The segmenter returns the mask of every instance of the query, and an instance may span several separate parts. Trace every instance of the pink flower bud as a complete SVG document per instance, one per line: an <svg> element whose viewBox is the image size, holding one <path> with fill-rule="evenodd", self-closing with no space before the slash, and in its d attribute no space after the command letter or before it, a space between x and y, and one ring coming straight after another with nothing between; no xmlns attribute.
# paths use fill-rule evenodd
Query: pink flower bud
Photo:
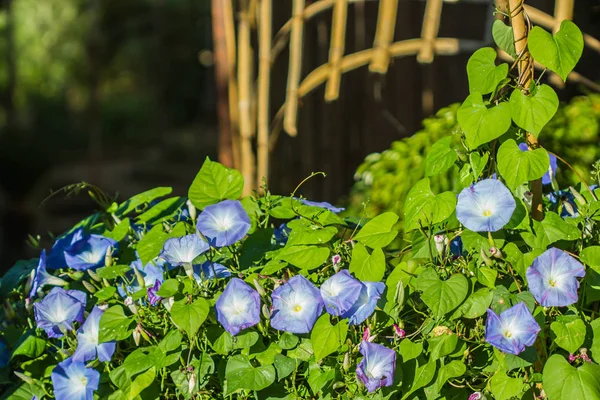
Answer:
<svg viewBox="0 0 600 400"><path fill-rule="evenodd" d="M405 331L398 326L397 324L393 324L393 327L395 335L399 337L401 339L403 339L406 335Z"/></svg>

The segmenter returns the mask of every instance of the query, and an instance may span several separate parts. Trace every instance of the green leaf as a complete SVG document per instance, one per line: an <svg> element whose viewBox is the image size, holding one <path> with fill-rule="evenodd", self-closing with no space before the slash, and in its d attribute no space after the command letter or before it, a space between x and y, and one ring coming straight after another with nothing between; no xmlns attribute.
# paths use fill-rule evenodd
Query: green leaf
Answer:
<svg viewBox="0 0 600 400"><path fill-rule="evenodd" d="M493 48L489 47L484 47L474 52L469 59L466 67L469 84L469 89L471 93L478 92L484 95L492 92L502 80L506 78L508 74L508 65L505 63L496 66L495 61L497 54Z"/></svg>
<svg viewBox="0 0 600 400"><path fill-rule="evenodd" d="M449 363L445 365L441 366L437 375L436 381L431 385L425 388L425 393L428 399L431 398L440 398L439 393L443 386L449 379L456 378L460 377L464 375L466 371L466 367L464 363L458 360L454 360Z"/></svg>
<svg viewBox="0 0 600 400"><path fill-rule="evenodd" d="M324 264L328 260L330 252L329 248L326 247L310 246L299 245L301 246L287 246L282 249L278 256L278 258L301 269L310 270L317 268Z"/></svg>
<svg viewBox="0 0 600 400"><path fill-rule="evenodd" d="M315 396L318 396L328 382L332 381L335 377L335 369L324 365L322 369L316 362L311 362L309 365L309 373L308 382L311 390ZM323 396L319 396L321 398Z"/></svg>
<svg viewBox="0 0 600 400"><path fill-rule="evenodd" d="M498 47L514 58L518 57L517 56L516 51L514 43L514 37L512 27L505 25L502 20L496 19L493 24L492 30L492 34L494 41Z"/></svg>
<svg viewBox="0 0 600 400"><path fill-rule="evenodd" d="M180 283L177 279L167 279L161 284L160 288L156 293L156 295L160 296L162 298L168 298L174 295L179 291L179 287Z"/></svg>
<svg viewBox="0 0 600 400"><path fill-rule="evenodd" d="M592 358L597 364L600 360L600 319L594 319L590 324L593 334L592 344L590 348Z"/></svg>
<svg viewBox="0 0 600 400"><path fill-rule="evenodd" d="M226 364L225 376L227 383L226 396L240 389L255 391L261 390L271 385L275 380L276 374L273 366L269 366L253 367L247 356L241 354L230 357Z"/></svg>
<svg viewBox="0 0 600 400"><path fill-rule="evenodd" d="M500 371L493 376L490 381L490 390L494 396L495 400L507 400L512 398L517 397L522 393L523 381L521 378L511 378L507 376L505 372Z"/></svg>
<svg viewBox="0 0 600 400"><path fill-rule="evenodd" d="M278 344L282 349L287 350L293 349L298 343L299 342L299 338L295 335L289 332L284 332L281 336L278 342Z"/></svg>
<svg viewBox="0 0 600 400"><path fill-rule="evenodd" d="M476 271L476 277L479 282L484 285L492 289L495 288L495 282L498 274L497 270L491 268L486 266L481 266Z"/></svg>
<svg viewBox="0 0 600 400"><path fill-rule="evenodd" d="M155 225L150 231L146 233L138 243L136 247L139 257L143 265L145 265L150 261L157 257L162 249L165 241L170 238L184 236L186 233L185 223L179 221L169 233L165 232L162 224Z"/></svg>
<svg viewBox="0 0 600 400"><path fill-rule="evenodd" d="M580 256L580 261L587 265L593 269L597 272L600 272L600 246L591 246L583 249Z"/></svg>
<svg viewBox="0 0 600 400"><path fill-rule="evenodd" d="M529 96L525 94L520 90L516 89L512 92L509 103L510 105L510 114L517 125L527 131L537 136L545 125L550 121L558 109L559 104L559 100L554 90L548 85L543 84L536 87L533 93Z"/></svg>
<svg viewBox="0 0 600 400"><path fill-rule="evenodd" d="M17 287L21 281L28 277L32 270L37 267L38 261L39 263L39 258L35 258L28 260L20 260L15 263L3 276L0 280L0 295L4 296L8 295L11 291Z"/></svg>
<svg viewBox="0 0 600 400"><path fill-rule="evenodd" d="M11 355L11 359L21 355L30 358L36 358L42 355L46 347L46 341L43 339L35 336L34 331L28 331L20 338L18 343L15 345Z"/></svg>
<svg viewBox="0 0 600 400"><path fill-rule="evenodd" d="M451 147L452 137L448 136L449 137L443 137L433 144L426 157L425 164L425 176L427 177L443 173L444 172L451 168L458 159L458 155L455 150Z"/></svg>
<svg viewBox="0 0 600 400"><path fill-rule="evenodd" d="M209 303L204 298L200 298L189 304L187 304L187 300L185 297L183 300L177 301L173 304L170 311L171 317L176 326L186 332L191 339L197 332L202 324L206 319L209 313Z"/></svg>
<svg viewBox="0 0 600 400"><path fill-rule="evenodd" d="M324 244L328 242L337 234L338 230L334 226L324 227L320 227L305 219L300 218L289 222L287 225L291 230L287 243L288 246L297 245L301 245ZM269 236L269 244L271 238Z"/></svg>
<svg viewBox="0 0 600 400"><path fill-rule="evenodd" d="M248 332L241 333L234 337L234 349L240 349L249 348L256 344L259 339L259 334L254 331L246 331Z"/></svg>
<svg viewBox="0 0 600 400"><path fill-rule="evenodd" d="M233 348L233 337L227 332L219 326L215 325L209 325L206 330L206 335L208 339L209 344L214 351L221 355L227 355Z"/></svg>
<svg viewBox="0 0 600 400"><path fill-rule="evenodd" d="M467 296L468 292L469 284L466 278L461 274L455 274L445 281L441 281L433 268L425 268L416 281L416 289L422 292L421 298L432 311L435 317L441 317L461 304Z"/></svg>
<svg viewBox="0 0 600 400"><path fill-rule="evenodd" d="M469 154L469 163L471 167L472 174L475 181L479 180L479 177L487 165L489 158L489 153L487 152L482 156L477 152L473 152Z"/></svg>
<svg viewBox="0 0 600 400"><path fill-rule="evenodd" d="M410 395L419 389L429 384L434 378L437 367L437 362L432 360L422 365L419 365L414 372L414 378L410 384L410 390L406 391L403 396L402 400L409 398ZM404 382L403 385L404 388Z"/></svg>
<svg viewBox="0 0 600 400"><path fill-rule="evenodd" d="M508 139L499 148L497 157L498 161L498 170L504 178L508 188L515 189L520 185L526 182L541 178L549 170L549 155L545 149L539 148L532 151L522 151L513 139Z"/></svg>
<svg viewBox="0 0 600 400"><path fill-rule="evenodd" d="M461 306L457 311L461 315L465 318L472 319L479 317L485 314L487 309L490 305L493 298L493 293L490 289L486 288L481 288L471 295L467 299Z"/></svg>
<svg viewBox="0 0 600 400"><path fill-rule="evenodd" d="M131 266L127 265L113 265L113 266L97 268L96 273L99 277L104 279L111 280L124 276L127 272L131 271Z"/></svg>
<svg viewBox="0 0 600 400"><path fill-rule="evenodd" d="M563 20L557 33L552 35L539 26L533 27L529 33L527 42L529 50L535 60L549 69L557 73L565 82L568 75L574 68L581 57L584 46L583 36L577 25L568 20Z"/></svg>
<svg viewBox="0 0 600 400"><path fill-rule="evenodd" d="M137 376L133 381L130 388L129 396L129 400L134 400L141 392L152 384L155 379L156 375L156 368L152 367L145 372Z"/></svg>
<svg viewBox="0 0 600 400"><path fill-rule="evenodd" d="M137 221L140 223L144 223L154 225L177 215L185 204L187 200L185 197L178 197L178 196L163 200L150 208L145 212L137 217Z"/></svg>
<svg viewBox="0 0 600 400"><path fill-rule="evenodd" d="M600 365L589 363L585 363L577 368L572 366L560 354L554 354L549 358L544 367L543 372L543 386L549 400L576 399L596 400L600 399Z"/></svg>
<svg viewBox="0 0 600 400"><path fill-rule="evenodd" d="M121 217L127 214L137 208L143 205L151 202L156 199L167 195L172 192L172 187L158 187L147 191L143 192L132 197L126 201L119 205L114 215Z"/></svg>
<svg viewBox="0 0 600 400"><path fill-rule="evenodd" d="M441 358L454 352L458 343L458 339L457 335L452 333L453 334L443 334L439 336L428 339L428 348L430 355L430 360L436 360Z"/></svg>
<svg viewBox="0 0 600 400"><path fill-rule="evenodd" d="M101 343L113 340L123 340L129 337L131 333L130 326L133 322L133 317L127 317L124 313L122 306L118 305L114 305L106 310L102 315L99 324L99 334L98 341Z"/></svg>
<svg viewBox="0 0 600 400"><path fill-rule="evenodd" d="M374 249L382 248L386 246L397 237L398 231L393 229L393 227L397 222L399 218L394 212L386 212L379 215L367 222L354 238L356 241L360 242L364 245Z"/></svg>
<svg viewBox="0 0 600 400"><path fill-rule="evenodd" d="M510 107L504 102L490 108L487 108L483 101L481 93L477 92L473 92L468 96L459 109L457 113L457 118L461 128L465 132L466 142L470 149L474 149L499 137L509 129L511 124L511 114Z"/></svg>
<svg viewBox="0 0 600 400"><path fill-rule="evenodd" d="M406 338L401 341L400 346L399 352L402 356L403 362L406 362L410 360L415 359L422 353L423 349L423 343L420 342L416 343L412 342L410 339Z"/></svg>
<svg viewBox="0 0 600 400"><path fill-rule="evenodd" d="M95 292L94 295L98 300L100 302L106 301L114 296L117 291L117 288L113 286L109 286L101 289Z"/></svg>
<svg viewBox="0 0 600 400"><path fill-rule="evenodd" d="M202 209L205 207L227 199L236 200L241 196L244 184L243 178L240 172L228 168L217 162L213 162L207 157L189 189L188 196L193 205L198 209Z"/></svg>
<svg viewBox="0 0 600 400"><path fill-rule="evenodd" d="M456 204L456 195L449 191L436 195L431 191L429 178L424 178L416 183L408 193L404 209L405 213L405 231L408 231L432 224L440 223L450 216L454 212Z"/></svg>
<svg viewBox="0 0 600 400"><path fill-rule="evenodd" d="M575 226L570 224L564 220L556 213L549 211L545 213L544 218L541 222L533 221L533 227L535 234L535 239L532 247L537 248L544 249L551 244L561 240L576 240L581 238L581 231ZM526 237L525 232L522 237Z"/></svg>
<svg viewBox="0 0 600 400"><path fill-rule="evenodd" d="M276 353L274 361L274 366L277 372L277 376L278 382L290 375L296 368L296 360Z"/></svg>
<svg viewBox="0 0 600 400"><path fill-rule="evenodd" d="M19 400L30 400L36 397L39 399L45 398L45 392L44 388L40 386L36 383L25 383L27 382L21 384L18 388L11 393L7 390L2 392L2 399Z"/></svg>
<svg viewBox="0 0 600 400"><path fill-rule="evenodd" d="M317 320L311 332L311 341L313 344L313 348L316 361L319 361L325 357L337 351L342 346L345 341L348 328L348 321L344 319L340 321L335 325L330 324L330 315L325 313Z"/></svg>
<svg viewBox="0 0 600 400"><path fill-rule="evenodd" d="M349 270L358 279L364 281L371 281L376 282L381 281L385 273L386 265L385 256L381 248L374 249L370 255L367 250L361 243L356 243L352 251L352 259L350 263Z"/></svg>
<svg viewBox="0 0 600 400"><path fill-rule="evenodd" d="M109 377L113 384L120 389L127 391L131 385L131 376L125 367L123 365L110 371Z"/></svg>
<svg viewBox="0 0 600 400"><path fill-rule="evenodd" d="M551 323L551 329L556 336L555 343L560 347L573 354L580 348L584 341L586 333L586 324L580 319L576 319L569 322L564 322L556 321Z"/></svg>
<svg viewBox="0 0 600 400"><path fill-rule="evenodd" d="M103 236L114 239L118 242L122 241L128 233L130 228L130 218L125 218L111 231L104 231Z"/></svg>

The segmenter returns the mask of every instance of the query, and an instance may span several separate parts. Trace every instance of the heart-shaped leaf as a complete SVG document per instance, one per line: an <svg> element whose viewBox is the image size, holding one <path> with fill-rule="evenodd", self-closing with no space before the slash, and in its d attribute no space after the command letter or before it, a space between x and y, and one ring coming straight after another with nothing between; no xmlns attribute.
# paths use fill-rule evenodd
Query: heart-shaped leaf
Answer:
<svg viewBox="0 0 600 400"><path fill-rule="evenodd" d="M558 346L566 350L572 354L576 352L583 343L586 335L586 325L581 319L577 318L577 319L567 322L556 321L551 323L551 329L554 333L556 335L555 342Z"/></svg>
<svg viewBox="0 0 600 400"><path fill-rule="evenodd" d="M492 34L494 41L498 47L515 59L517 55L514 43L514 37L512 27L505 25L502 21L498 19L494 21L492 29Z"/></svg>
<svg viewBox="0 0 600 400"><path fill-rule="evenodd" d="M496 66L495 61L497 53L492 47L485 47L478 50L469 58L466 69L467 71L470 92L479 92L483 94L491 93L496 87L508 74L508 65L504 63Z"/></svg>
<svg viewBox="0 0 600 400"><path fill-rule="evenodd" d="M272 365L257 367L253 366L247 356L239 354L228 359L225 371L225 377L227 381L227 386L226 395L230 394L240 389L255 391L261 390L271 385L275 380L276 375L275 370Z"/></svg>
<svg viewBox="0 0 600 400"><path fill-rule="evenodd" d="M540 63L556 73L565 81L568 75L574 68L581 56L583 51L584 45L583 35L577 26L572 22L568 20L563 20L557 33L553 35L541 28L537 26L532 29L528 36L528 47L533 58Z"/></svg>
<svg viewBox="0 0 600 400"><path fill-rule="evenodd" d="M528 96L523 93L519 89L515 89L511 95L509 103L510 105L510 113L513 119L518 126L537 136L545 125L550 121L558 109L559 103L559 99L555 92L550 86L544 84L535 88L532 94Z"/></svg>
<svg viewBox="0 0 600 400"><path fill-rule="evenodd" d="M523 183L540 178L548 171L549 165L549 157L547 152L544 148L539 148L532 151L522 151L513 139L508 139L500 147L498 151L498 170L505 180L508 187L514 189Z"/></svg>
<svg viewBox="0 0 600 400"><path fill-rule="evenodd" d="M415 184L408 194L405 205L405 231L409 231L424 226L441 222L450 216L454 211L456 204L456 195L450 191L435 195L430 188L430 182L428 178L424 178Z"/></svg>
<svg viewBox="0 0 600 400"><path fill-rule="evenodd" d="M590 363L585 363L577 368L571 366L567 360L562 356L558 354L554 354L549 358L544 367L543 372L543 386L549 400L570 399L600 399L600 366Z"/></svg>
<svg viewBox="0 0 600 400"><path fill-rule="evenodd" d="M421 298L428 307L433 311L433 315L437 318L441 317L461 304L468 294L469 283L465 277L461 274L455 274L445 281L441 281L433 268L426 268L419 276L416 281L417 290L422 291Z"/></svg>
<svg viewBox="0 0 600 400"><path fill-rule="evenodd" d="M452 137L448 136L440 139L435 143L432 146L426 157L425 164L425 176L433 176L444 172L451 168L458 159L458 155L454 149L451 146Z"/></svg>
<svg viewBox="0 0 600 400"><path fill-rule="evenodd" d="M467 145L470 149L474 149L481 145L499 137L507 131L511 124L511 111L509 105L505 103L501 103L491 108L487 108L483 101L481 93L477 92L473 92L462 104L457 113L457 119L462 129L465 133Z"/></svg>

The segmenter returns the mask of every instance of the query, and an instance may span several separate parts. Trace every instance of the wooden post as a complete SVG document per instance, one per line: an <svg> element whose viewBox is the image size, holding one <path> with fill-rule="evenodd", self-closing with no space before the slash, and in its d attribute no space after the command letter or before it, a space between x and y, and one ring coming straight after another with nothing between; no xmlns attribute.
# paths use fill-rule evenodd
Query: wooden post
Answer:
<svg viewBox="0 0 600 400"><path fill-rule="evenodd" d="M345 41L348 0L336 0L334 5L332 21L332 26L331 41L329 47L329 59L330 69L329 78L326 85L325 94L325 101L330 102L336 100L339 96L341 74L339 65L345 49Z"/></svg>
<svg viewBox="0 0 600 400"><path fill-rule="evenodd" d="M423 22L421 36L423 40L424 44L417 56L417 61L421 63L429 63L433 62L434 56L434 42L439 30L440 21L441 17L443 0L427 0Z"/></svg>
<svg viewBox="0 0 600 400"><path fill-rule="evenodd" d="M258 127L257 146L257 155L258 159L257 172L257 184L259 191L262 178L268 179L269 157L268 132L269 132L269 97L271 53L272 30L271 28L272 0L260 0L259 9L259 66L258 89L258 103L257 107L258 113L257 123Z"/></svg>
<svg viewBox="0 0 600 400"><path fill-rule="evenodd" d="M398 7L398 0L380 0L377 24L377 28L373 48L373 54L371 62L369 66L369 71L381 74L387 73L390 60L390 53L389 46L393 41L396 23L396 19Z"/></svg>
<svg viewBox="0 0 600 400"><path fill-rule="evenodd" d="M298 103L298 88L300 80L302 63L302 48L303 26L304 24L303 15L305 0L293 0L292 20L291 27L290 48L289 67L287 85L287 89L285 105L284 126L285 131L292 137L297 135L296 123Z"/></svg>

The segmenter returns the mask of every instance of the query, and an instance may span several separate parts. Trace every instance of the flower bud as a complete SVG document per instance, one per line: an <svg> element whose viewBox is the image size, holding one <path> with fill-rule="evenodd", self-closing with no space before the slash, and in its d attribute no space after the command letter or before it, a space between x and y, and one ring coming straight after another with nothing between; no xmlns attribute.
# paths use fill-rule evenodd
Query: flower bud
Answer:
<svg viewBox="0 0 600 400"><path fill-rule="evenodd" d="M370 328L368 327L366 327L363 332L362 340L367 342L370 336Z"/></svg>
<svg viewBox="0 0 600 400"><path fill-rule="evenodd" d="M575 361L580 357L573 354L569 354L568 359L569 363L573 363Z"/></svg>
<svg viewBox="0 0 600 400"><path fill-rule="evenodd" d="M492 266L493 264L493 262L487 254L483 248L480 251L480 255L484 263L488 266Z"/></svg>
<svg viewBox="0 0 600 400"><path fill-rule="evenodd" d="M346 373L350 368L351 366L350 357L350 353L349 351L345 353L343 363L343 368Z"/></svg>
<svg viewBox="0 0 600 400"><path fill-rule="evenodd" d="M132 334L134 342L137 347L139 347L140 344L141 334L139 330L139 327L136 327Z"/></svg>
<svg viewBox="0 0 600 400"><path fill-rule="evenodd" d="M490 253L492 257L499 259L502 259L504 256L500 249L499 249L495 247L491 247L490 249Z"/></svg>
<svg viewBox="0 0 600 400"><path fill-rule="evenodd" d="M486 399L484 395L480 392L473 392L468 398L468 400L484 400Z"/></svg>
<svg viewBox="0 0 600 400"><path fill-rule="evenodd" d="M587 349L585 348L581 348L579 351L581 359L586 362L591 363L592 361L587 353Z"/></svg>
<svg viewBox="0 0 600 400"><path fill-rule="evenodd" d="M106 252L105 257L105 266L107 266L107 267L112 265L113 257L112 259L113 251L113 247L111 246L109 246Z"/></svg>
<svg viewBox="0 0 600 400"><path fill-rule="evenodd" d="M341 389L345 387L345 383L341 381L336 381L332 386L334 390Z"/></svg>
<svg viewBox="0 0 600 400"><path fill-rule="evenodd" d="M188 199L186 203L186 205L187 205L191 221L196 221L197 211L195 207L189 199Z"/></svg>
<svg viewBox="0 0 600 400"><path fill-rule="evenodd" d="M192 373L189 379L188 386L188 388L189 394L193 394L195 393L196 379L196 374L194 373Z"/></svg>
<svg viewBox="0 0 600 400"><path fill-rule="evenodd" d="M443 255L445 246L447 239L446 235L441 234L443 235L435 235L434 237L434 241L436 249L437 250L439 255Z"/></svg>
<svg viewBox="0 0 600 400"><path fill-rule="evenodd" d="M579 206L583 206L583 205L587 204L587 203L584 197L575 189L571 186L569 188Z"/></svg>
<svg viewBox="0 0 600 400"><path fill-rule="evenodd" d="M133 297L128 296L124 301L124 303L129 309L133 314L137 314L138 310L137 311L137 306L134 302L132 298Z"/></svg>
<svg viewBox="0 0 600 400"><path fill-rule="evenodd" d="M167 311L170 311L173 304L174 304L174 300L175 301L173 296L170 296L172 297L162 299L161 302Z"/></svg>
<svg viewBox="0 0 600 400"><path fill-rule="evenodd" d="M266 293L264 289L257 279L253 279L253 283L257 291L261 297L266 297Z"/></svg>
<svg viewBox="0 0 600 400"><path fill-rule="evenodd" d="M34 380L30 377L20 372L14 371L13 371L15 375L23 381L28 384L33 385L35 384Z"/></svg>
<svg viewBox="0 0 600 400"><path fill-rule="evenodd" d="M533 197L533 193L529 191L528 191L523 194L523 200L528 211L531 211Z"/></svg>
<svg viewBox="0 0 600 400"><path fill-rule="evenodd" d="M265 319L269 320L271 316L271 313L269 309L266 304L263 304L261 310L263 315Z"/></svg>
<svg viewBox="0 0 600 400"><path fill-rule="evenodd" d="M394 334L400 338L401 339L405 338L406 334L405 331L396 324L393 324Z"/></svg>
<svg viewBox="0 0 600 400"><path fill-rule="evenodd" d="M85 280L83 280L81 281L83 285L90 294L94 294L96 292L96 288L89 282Z"/></svg>
<svg viewBox="0 0 600 400"><path fill-rule="evenodd" d="M104 278L103 277L102 282L104 287L108 287L112 285Z"/></svg>
<svg viewBox="0 0 600 400"><path fill-rule="evenodd" d="M98 274L91 269L88 269L87 272L90 277L95 281L98 282L102 282L102 278L99 277Z"/></svg>
<svg viewBox="0 0 600 400"><path fill-rule="evenodd" d="M444 335L451 334L453 333L452 330L445 326L436 326L433 330L432 332L434 337L438 337Z"/></svg>
<svg viewBox="0 0 600 400"><path fill-rule="evenodd" d="M108 309L109 306L108 303L100 303L102 304L97 304L97 306L100 310L104 311Z"/></svg>
<svg viewBox="0 0 600 400"><path fill-rule="evenodd" d="M133 269L134 273L136 277L136 280L138 284L141 288L145 288L146 287L145 280L140 271L134 266Z"/></svg>

